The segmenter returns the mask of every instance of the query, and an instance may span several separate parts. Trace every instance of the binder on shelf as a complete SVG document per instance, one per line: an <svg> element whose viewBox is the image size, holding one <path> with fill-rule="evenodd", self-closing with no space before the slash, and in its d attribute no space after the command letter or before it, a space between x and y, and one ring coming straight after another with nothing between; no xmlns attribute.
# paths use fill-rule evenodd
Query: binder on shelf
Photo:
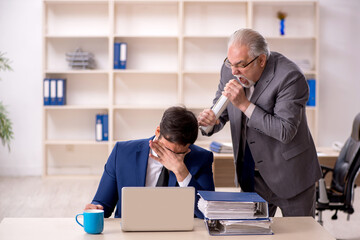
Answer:
<svg viewBox="0 0 360 240"><path fill-rule="evenodd" d="M109 115L106 114L102 115L102 141L108 141L108 116Z"/></svg>
<svg viewBox="0 0 360 240"><path fill-rule="evenodd" d="M198 202L198 209L204 214L206 227L210 235L255 235L273 234L271 227L271 220L268 215L268 203L256 193L252 192L224 192L202 191L197 191L200 198Z"/></svg>
<svg viewBox="0 0 360 240"><path fill-rule="evenodd" d="M114 43L114 69L126 69L127 57L127 43L123 42L119 42L121 43Z"/></svg>
<svg viewBox="0 0 360 240"><path fill-rule="evenodd" d="M43 82L43 93L44 105L50 105L50 80L49 78L45 78Z"/></svg>
<svg viewBox="0 0 360 240"><path fill-rule="evenodd" d="M66 103L66 79L58 79L56 80L57 84L57 87L56 92L57 92L56 96L57 100L57 105L65 105Z"/></svg>
<svg viewBox="0 0 360 240"><path fill-rule="evenodd" d="M103 131L102 116L101 114L97 114L96 116L95 133L95 140L98 141L102 141L103 132L101 131Z"/></svg>
<svg viewBox="0 0 360 240"><path fill-rule="evenodd" d="M309 87L309 98L306 104L308 106L315 106L316 104L316 80L314 79L309 79L307 80Z"/></svg>
<svg viewBox="0 0 360 240"><path fill-rule="evenodd" d="M57 95L56 97L57 91L57 80L55 79L50 79L50 105L57 105Z"/></svg>

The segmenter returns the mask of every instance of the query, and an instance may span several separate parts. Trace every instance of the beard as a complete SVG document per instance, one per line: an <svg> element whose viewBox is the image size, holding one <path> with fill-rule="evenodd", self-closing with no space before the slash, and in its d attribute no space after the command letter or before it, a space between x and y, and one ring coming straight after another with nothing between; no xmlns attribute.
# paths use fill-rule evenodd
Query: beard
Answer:
<svg viewBox="0 0 360 240"><path fill-rule="evenodd" d="M247 78L243 75L235 75L235 76L240 84L245 88L249 88L255 85L255 82ZM246 81L246 83L241 82L240 79L240 78Z"/></svg>

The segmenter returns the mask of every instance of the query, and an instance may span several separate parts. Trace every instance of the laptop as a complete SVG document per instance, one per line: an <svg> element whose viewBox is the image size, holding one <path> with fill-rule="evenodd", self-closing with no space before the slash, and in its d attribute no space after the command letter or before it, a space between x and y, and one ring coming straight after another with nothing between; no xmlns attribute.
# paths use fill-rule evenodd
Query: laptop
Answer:
<svg viewBox="0 0 360 240"><path fill-rule="evenodd" d="M194 223L195 187L122 187L122 212L121 227L123 231L188 231L193 229Z"/></svg>

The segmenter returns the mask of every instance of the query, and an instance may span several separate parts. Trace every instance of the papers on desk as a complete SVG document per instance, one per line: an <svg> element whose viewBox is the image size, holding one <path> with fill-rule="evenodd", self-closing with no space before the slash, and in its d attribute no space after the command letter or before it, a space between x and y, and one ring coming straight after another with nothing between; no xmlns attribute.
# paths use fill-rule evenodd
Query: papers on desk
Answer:
<svg viewBox="0 0 360 240"><path fill-rule="evenodd" d="M271 221L268 215L268 203L256 193L252 192L222 192L202 191L198 191L200 198L198 202L198 207L205 217L205 223L210 235L225 235L258 234L272 234L271 227Z"/></svg>
<svg viewBox="0 0 360 240"><path fill-rule="evenodd" d="M213 140L210 144L210 150L217 153L233 153L233 148L231 143L222 143L214 141Z"/></svg>
<svg viewBox="0 0 360 240"><path fill-rule="evenodd" d="M269 235L273 234L271 227L271 223L272 223L271 219L260 219L252 220L244 219L242 220L204 220L207 222L206 225L210 235Z"/></svg>

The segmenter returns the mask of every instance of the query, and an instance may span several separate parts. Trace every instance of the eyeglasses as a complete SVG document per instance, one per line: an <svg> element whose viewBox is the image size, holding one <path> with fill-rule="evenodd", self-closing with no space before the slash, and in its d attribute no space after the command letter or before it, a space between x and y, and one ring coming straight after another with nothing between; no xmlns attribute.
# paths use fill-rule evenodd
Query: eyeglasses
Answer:
<svg viewBox="0 0 360 240"><path fill-rule="evenodd" d="M166 149L175 154L180 155L188 153L186 152L188 151L180 152L176 152L165 146L164 146Z"/></svg>
<svg viewBox="0 0 360 240"><path fill-rule="evenodd" d="M176 152L169 148L164 145L165 148L171 152L178 155L186 154L188 150L183 152ZM171 142L165 138L165 137L160 134L158 140L160 141L161 138L164 138L165 140Z"/></svg>
<svg viewBox="0 0 360 240"><path fill-rule="evenodd" d="M231 68L245 68L257 59L260 56L258 56L256 57L248 63L244 65L241 63L240 63L241 61L233 65L229 62L228 58L225 58L224 63L226 67Z"/></svg>

